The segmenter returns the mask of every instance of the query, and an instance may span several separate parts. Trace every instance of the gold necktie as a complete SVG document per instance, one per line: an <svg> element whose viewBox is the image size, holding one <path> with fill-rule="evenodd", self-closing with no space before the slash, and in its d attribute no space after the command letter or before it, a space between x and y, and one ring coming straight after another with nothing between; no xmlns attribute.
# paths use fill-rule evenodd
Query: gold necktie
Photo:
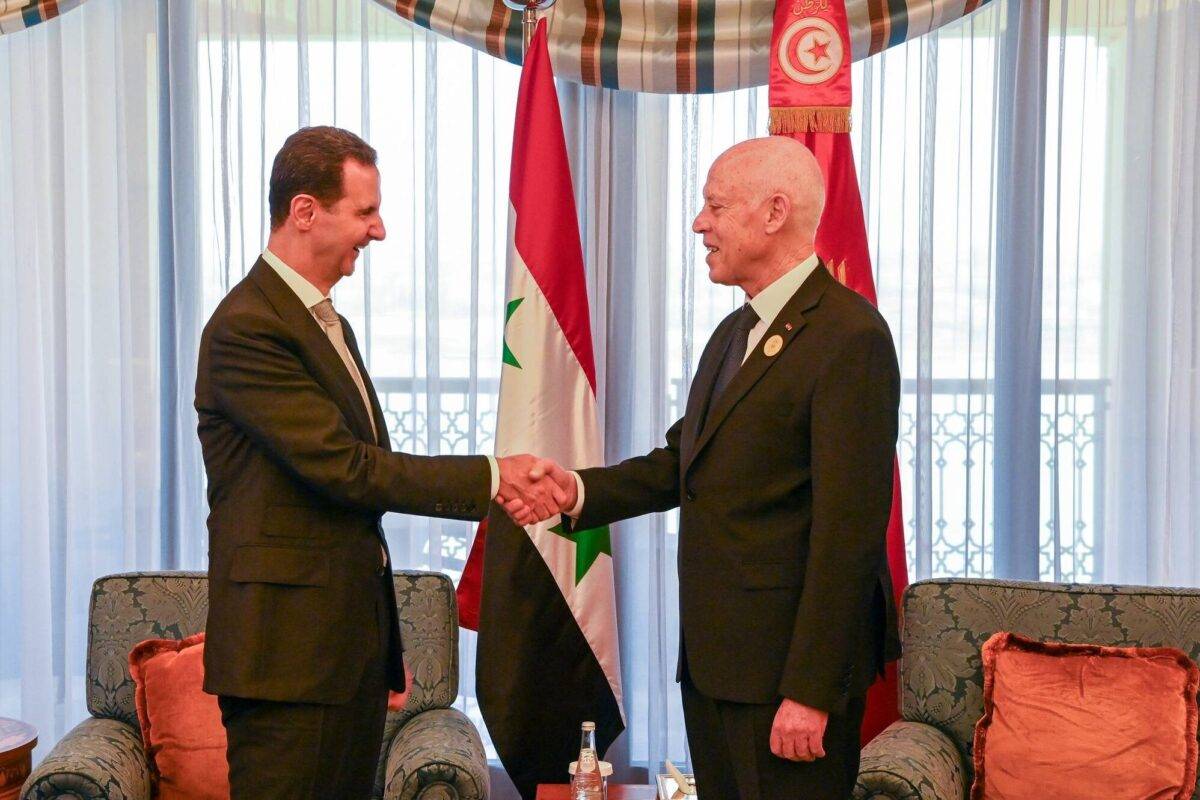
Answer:
<svg viewBox="0 0 1200 800"><path fill-rule="evenodd" d="M319 321L328 337L344 363L358 389L372 427L372 442L376 439L372 407L361 375L347 347L340 318L334 308L331 300L327 298L312 307L312 311Z"/></svg>

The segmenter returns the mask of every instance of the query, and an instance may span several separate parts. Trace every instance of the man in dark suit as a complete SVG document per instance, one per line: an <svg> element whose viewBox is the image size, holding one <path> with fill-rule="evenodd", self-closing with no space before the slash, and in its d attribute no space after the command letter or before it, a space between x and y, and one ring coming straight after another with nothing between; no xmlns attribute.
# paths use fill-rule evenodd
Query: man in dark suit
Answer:
<svg viewBox="0 0 1200 800"><path fill-rule="evenodd" d="M865 693L886 660L899 655L885 550L898 422L899 372L886 322L868 302L833 279L814 253L814 236L824 203L823 180L813 155L791 138L771 137L735 145L712 165L693 229L704 237L711 281L743 288L749 303L720 323L703 352L683 417L667 432L665 446L612 467L580 470L578 494L567 508L577 527L585 528L680 506L679 567L681 634L679 668L688 738L700 795L721 800L791 798L844 800L852 794L859 762L859 736ZM519 517L524 510L516 500L508 508Z"/></svg>
<svg viewBox="0 0 1200 800"><path fill-rule="evenodd" d="M384 415L348 323L333 308L328 294L336 281L353 273L359 251L384 236L375 150L354 134L333 127L305 128L290 136L275 158L270 183L271 233L265 253L212 314L201 339L195 402L208 481L209 515L209 610L205 658L205 691L217 694L227 735L233 798L362 798L370 796L382 739L388 688L403 693L406 684L389 555L380 522L385 511L474 520L485 516L490 500L523 498L542 517L558 509L548 482L536 487L528 477L534 458L424 457L391 451Z"/></svg>

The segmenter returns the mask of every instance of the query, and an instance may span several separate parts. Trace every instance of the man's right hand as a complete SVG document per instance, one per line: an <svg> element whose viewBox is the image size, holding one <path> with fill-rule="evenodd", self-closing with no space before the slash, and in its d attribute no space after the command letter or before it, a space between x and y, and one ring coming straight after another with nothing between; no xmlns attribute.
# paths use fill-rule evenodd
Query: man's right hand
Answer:
<svg viewBox="0 0 1200 800"><path fill-rule="evenodd" d="M558 513L567 513L577 504L579 485L574 474L568 471L552 460L546 460L534 466L530 473L530 477L535 480L548 479L552 481L558 489L555 493L555 497L558 502Z"/></svg>
<svg viewBox="0 0 1200 800"><path fill-rule="evenodd" d="M497 458L500 471L500 487L495 499L505 510L516 524L523 526L538 523L574 506L576 492L575 479L554 461L526 454Z"/></svg>

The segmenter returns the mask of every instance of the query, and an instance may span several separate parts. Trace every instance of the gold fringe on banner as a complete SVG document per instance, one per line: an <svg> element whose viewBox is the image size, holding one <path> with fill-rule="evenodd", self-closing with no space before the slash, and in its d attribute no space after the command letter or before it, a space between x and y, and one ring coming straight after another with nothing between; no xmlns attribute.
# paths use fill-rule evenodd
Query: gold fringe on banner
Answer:
<svg viewBox="0 0 1200 800"><path fill-rule="evenodd" d="M815 107L774 107L769 110L769 133L774 134L785 134L813 132L850 133L850 107L838 107L813 106Z"/></svg>

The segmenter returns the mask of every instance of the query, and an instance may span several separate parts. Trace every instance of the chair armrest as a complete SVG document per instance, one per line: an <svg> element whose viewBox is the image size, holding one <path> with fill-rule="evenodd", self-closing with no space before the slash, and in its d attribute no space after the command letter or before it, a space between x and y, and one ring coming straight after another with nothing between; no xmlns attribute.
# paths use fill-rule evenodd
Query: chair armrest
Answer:
<svg viewBox="0 0 1200 800"><path fill-rule="evenodd" d="M936 727L922 723L899 721L891 725L870 742L862 751L858 779L853 798L857 800L884 798L891 800L964 800L967 789L967 779L961 755L952 740Z"/></svg>
<svg viewBox="0 0 1200 800"><path fill-rule="evenodd" d="M65 796L82 800L149 800L151 793L150 774L140 732L132 726L119 720L90 717L75 727L62 738L32 772L22 788L21 800L48 800Z"/></svg>
<svg viewBox="0 0 1200 800"><path fill-rule="evenodd" d="M396 734L388 749L385 771L383 800L431 800L435 798L457 798L461 800L485 800L488 795L489 780L485 754L479 734L468 718L457 709L428 709L407 720Z"/></svg>

